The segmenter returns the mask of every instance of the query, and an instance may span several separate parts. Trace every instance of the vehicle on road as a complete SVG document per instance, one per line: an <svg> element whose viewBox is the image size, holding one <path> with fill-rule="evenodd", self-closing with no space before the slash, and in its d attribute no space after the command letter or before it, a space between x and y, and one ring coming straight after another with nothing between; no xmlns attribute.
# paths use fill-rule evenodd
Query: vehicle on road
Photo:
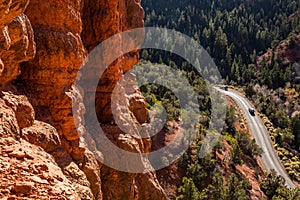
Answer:
<svg viewBox="0 0 300 200"><path fill-rule="evenodd" d="M226 91L228 91L228 86L227 85L224 85L220 86L220 89L222 89Z"/></svg>
<svg viewBox="0 0 300 200"><path fill-rule="evenodd" d="M254 116L255 114L255 110L254 109L250 107L248 110L251 115Z"/></svg>
<svg viewBox="0 0 300 200"><path fill-rule="evenodd" d="M275 169L275 171L285 179L286 183L286 185L290 187L291 188L296 188L296 187L292 180L290 179L289 174L287 174L284 168L285 167L281 165L279 158L278 158L271 141L268 137L268 132L263 122L258 115L254 117L256 114L254 109L249 103L245 97L239 95L238 92L232 91L225 92L225 91L220 89L219 91L233 98L237 103L242 110L245 115L246 118L253 137L258 145L262 148L263 152L264 152L261 157L262 159L261 160L266 170L266 171L270 171L271 169ZM249 113L253 117L249 117L247 113L247 109Z"/></svg>

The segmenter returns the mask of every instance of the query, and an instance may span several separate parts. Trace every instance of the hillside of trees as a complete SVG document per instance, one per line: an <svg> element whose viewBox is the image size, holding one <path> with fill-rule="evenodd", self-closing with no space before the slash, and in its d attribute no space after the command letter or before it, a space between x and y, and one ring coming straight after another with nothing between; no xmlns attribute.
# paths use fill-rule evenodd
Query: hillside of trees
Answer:
<svg viewBox="0 0 300 200"><path fill-rule="evenodd" d="M251 4L246 1L203 0L199 1L194 0L188 1L182 1L166 0L161 2L150 0L144 0L143 5L146 13L145 26L155 26L164 27L177 30L197 40L210 54L214 59L224 78L230 81L234 81L239 84L249 82L258 76L255 74L256 70L254 66L257 56L265 52L269 48L273 48L277 46L281 40L285 39L289 36L299 33L299 29L300 17L297 15L292 18L290 16L300 10L300 1L283 1L271 0L253 1ZM161 57L163 62L168 63L168 57L161 55L158 57L152 54L152 56L147 58L154 62L158 62ZM263 82L262 80L256 80Z"/></svg>
<svg viewBox="0 0 300 200"><path fill-rule="evenodd" d="M299 96L300 92L299 70L297 66L298 59L286 59L294 56L283 57L278 46L283 44L286 49L294 49L286 52L299 52L300 37L300 0L253 0L249 1L243 0L230 1L220 0L184 0L180 1L168 0L159 1L149 0L143 0L142 3L145 10L145 26L163 27L181 32L193 38L203 46L214 60L223 78L227 84L235 85L243 88L246 94L254 103L259 111L265 114L271 121L274 131L274 141L278 144L278 148L284 149L291 156L299 157L300 139L300 100ZM187 171L179 191L178 199L219 199L233 197L233 193L240 192L235 195L235 199L248 199L247 192L249 185L244 178L233 173L224 182L214 157L204 160L197 158L197 150L191 149L181 162ZM142 59L154 63L166 64L174 68L184 71L197 93L201 111L205 113L207 119L210 113L210 103L204 81L188 62L178 56L168 52L150 49L143 49L140 54ZM239 146L239 142L246 140L249 146L254 145L243 134L235 131L227 119L227 129L223 134L227 141L232 147L231 162L233 167L241 164L245 155L252 157L261 155L259 149L255 150L243 149L243 146ZM154 85L141 89L150 105L159 102L169 109L168 120L177 120L179 116L178 106L172 92ZM271 172L261 184L261 188L269 199L297 199L299 194L296 190L292 191L285 188L282 178ZM207 176L210 177L203 186L201 179ZM210 174L206 168L214 169L215 175ZM296 181L299 174L299 170L293 169L298 175L292 177ZM201 139L195 145L196 149L201 146ZM268 51L272 52L268 58L263 55ZM208 73L210 69L205 67L203 73ZM160 91L156 94L152 94L151 91ZM220 189L221 184L225 189ZM205 125L208 121L202 121Z"/></svg>
<svg viewBox="0 0 300 200"><path fill-rule="evenodd" d="M300 102L299 98L294 101L294 110L289 110L283 106L286 102L287 97L282 97L281 105L273 103L273 95L263 99L264 94L258 95L259 91L254 91L254 85L266 86L268 90L277 91L281 88L294 88L298 94L300 93L299 66L294 63L299 62L299 58L291 59L284 58L276 47L284 40L287 49L294 49L294 52L300 52L300 1L294 0L290 1L276 0L234 1L215 0L211 1L207 0L195 1L197 0L183 1L166 0L161 2L150 0L144 0L143 5L146 13L145 22L145 26L154 26L163 27L176 30L186 34L199 42L207 51L211 55L227 83L240 86L244 86L246 94L254 99L262 99L257 105L258 109L269 117L276 127L292 131L294 138L292 145L294 149L299 150L300 144L300 137L299 132L294 126L299 124L298 120L299 116L295 116L295 112L299 108ZM194 69L191 65L178 56L162 51L148 49L141 51L141 57L154 63L164 63L174 67L188 71ZM273 52L271 58L266 58L262 55L269 50ZM287 120L286 124L278 123L280 117L286 116ZM278 115L279 111L285 115Z"/></svg>
<svg viewBox="0 0 300 200"><path fill-rule="evenodd" d="M300 2L294 0L290 1L276 0L237 1L212 0L191 0L180 1L168 0L162 1L146 0L142 2L146 13L145 20L145 25L150 26L163 27L179 31L197 40L208 52L214 59L223 77L228 81L233 81L239 84L244 84L255 79L259 83L274 87L284 86L284 83L290 81L293 77L289 73L290 68L282 67L279 59L273 62L279 62L277 66L274 65L274 77L279 73L284 74L281 81L270 80L272 81L267 83L265 75L260 78L260 74L264 74L264 69L260 70L259 75L255 66L257 57L265 52L270 48L275 48L280 42L288 37L292 37L300 31L299 25L300 21L299 15L290 18L290 16L300 10ZM162 61L168 65L169 57L162 54L158 56L152 53L148 53L146 59L156 62ZM173 59L178 66L184 64L178 63ZM289 66L290 63L283 63Z"/></svg>
<svg viewBox="0 0 300 200"><path fill-rule="evenodd" d="M203 143L203 139L208 133L208 126L210 118L211 103L208 91L203 79L193 71L188 72L181 70L183 76L185 76L194 90L198 100L200 113L199 120L200 123L197 132L198 136L184 155L174 164L185 171L182 181L182 185L178 187L177 200L213 200L222 199L226 200L232 198L238 200L242 199L246 200L250 199L252 186L246 176L238 171L237 168L249 163L260 184L260 189L269 199L277 199L292 200L300 198L300 191L297 189L290 189L285 186L284 179L273 172L264 177L263 172L258 164L257 159L263 153L262 150L249 135L247 131L238 130L234 124L240 123L241 116L232 105L227 107L227 111L225 123L225 127L217 144L212 150L212 152L204 157L199 156ZM174 83L178 86L172 91L162 86L154 84L150 84L144 85L140 88L147 101L147 105L149 110L155 105L162 105L166 111L168 121L176 121L180 124L180 107L178 100L174 94L184 87L180 81L177 81L177 77L169 77L164 81ZM146 70L134 72L144 74L140 77L159 77L166 72L160 69L162 65L149 63L151 62L141 61L138 68ZM172 134L172 127L165 125L164 130L167 134ZM160 162L168 162L169 157L162 157ZM216 154L225 155L223 160ZM169 155L171 159L173 155Z"/></svg>
<svg viewBox="0 0 300 200"><path fill-rule="evenodd" d="M220 0L182 1L166 0L161 2L150 0L144 0L143 5L146 13L145 20L145 26L151 26L162 27L173 29L192 37L200 43L207 51L211 55L227 83L244 87L248 96L251 98L257 92L253 91L254 84L265 86L271 91L277 91L281 88L294 88L299 95L300 91L300 77L299 64L294 64L299 61L300 49L300 1L294 0L288 1L278 0L230 1ZM141 57L154 63L164 63L174 67L188 71L194 69L191 65L178 56L162 51L148 49L141 51ZM298 106L294 106L293 112L287 108L281 108L285 105L287 97L284 97L281 105L265 102L261 102L257 105L264 114L266 114L277 127L285 129L286 125L279 124L275 121L281 121L275 116L277 107L287 116L289 124L298 124L297 119L300 117L295 117L295 111L299 110ZM282 57L281 50L276 47L285 40L285 49L294 49L288 57ZM299 138L300 138L299 131L293 131L294 137L293 149L299 150L300 145ZM272 101L273 97L264 98L260 95L252 98ZM262 56L267 51L273 52L269 58ZM300 101L298 97L293 104L300 105ZM290 130L296 129L289 126Z"/></svg>

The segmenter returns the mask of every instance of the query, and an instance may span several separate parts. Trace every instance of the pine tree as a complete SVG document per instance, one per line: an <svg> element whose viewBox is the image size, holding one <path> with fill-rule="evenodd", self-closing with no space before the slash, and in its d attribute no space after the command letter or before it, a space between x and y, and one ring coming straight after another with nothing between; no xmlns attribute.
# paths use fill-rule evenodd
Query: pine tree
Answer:
<svg viewBox="0 0 300 200"><path fill-rule="evenodd" d="M196 187L194 183L192 178L183 177L183 184L178 190L180 194L176 199L179 200L199 200L204 199L205 196L201 195L201 194Z"/></svg>

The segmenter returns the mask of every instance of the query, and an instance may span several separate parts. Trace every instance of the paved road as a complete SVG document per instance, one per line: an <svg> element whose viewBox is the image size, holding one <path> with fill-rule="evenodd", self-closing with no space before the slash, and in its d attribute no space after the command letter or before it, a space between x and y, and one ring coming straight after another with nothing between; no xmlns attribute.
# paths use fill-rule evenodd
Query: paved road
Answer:
<svg viewBox="0 0 300 200"><path fill-rule="evenodd" d="M290 188L294 188L296 187L287 174L285 170L282 165L281 165L277 156L273 148L272 143L268 135L268 132L262 121L260 117L256 115L254 116L253 116L248 112L248 108L252 107L248 101L247 100L247 99L235 93L230 91L226 91L218 88L215 88L219 91L229 96L235 100L242 110L247 121L249 125L250 130L257 144L262 148L264 153L263 154L261 159L263 164L269 173L270 169L274 169L277 173L284 177L286 181L286 185L290 187Z"/></svg>

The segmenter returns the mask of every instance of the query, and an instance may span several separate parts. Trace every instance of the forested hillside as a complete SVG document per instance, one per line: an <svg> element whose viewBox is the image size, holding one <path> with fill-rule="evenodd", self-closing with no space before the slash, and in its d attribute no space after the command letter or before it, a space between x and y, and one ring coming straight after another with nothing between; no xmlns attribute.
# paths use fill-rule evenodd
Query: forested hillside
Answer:
<svg viewBox="0 0 300 200"><path fill-rule="evenodd" d="M266 0L245 1L203 0L180 1L166 0L161 2L150 0L143 1L146 16L145 21L146 26L156 26L170 28L184 33L198 41L208 52L214 59L223 77L228 83L246 87L246 92L249 97L258 93L253 90L254 85L266 86L270 90L277 90L285 87L294 88L298 94L300 92L299 69L299 64L300 32L300 1ZM154 50L144 50L141 54L142 58L157 63L165 63L188 71L192 68L188 63L176 56L165 52ZM268 105L260 105L261 111L271 118L275 118L277 106L274 102L268 103L264 102ZM293 102L294 108L290 109L279 106L287 118L295 117L299 102L299 98ZM299 148L300 142L298 132L294 132L296 139L295 145ZM277 123L278 119L274 119L275 126L282 128L287 128L286 124L284 125ZM284 97L281 104L285 104L288 97ZM269 98L262 98L263 94L255 97L255 99L260 97L265 100ZM271 102L273 97L269 96ZM263 55L268 51L267 56Z"/></svg>
<svg viewBox="0 0 300 200"><path fill-rule="evenodd" d="M299 98L292 102L293 108L287 108L283 106L286 102L289 96L282 97L281 106L272 101L273 96L263 98L264 94L258 95L258 91L253 91L253 86L256 84L267 87L269 91L274 90L278 97L278 88L294 88L296 93L300 92L299 77L299 66L294 62L299 62L300 34L300 1L295 0L291 1L273 0L240 1L206 0L177 1L167 0L161 2L149 0L143 1L146 14L146 26L155 26L164 27L177 30L197 40L210 54L219 68L224 79L229 83L241 86L246 86L246 92L249 97L256 95L255 99L261 98L261 101L267 100L272 102L261 102L257 103L261 111L271 118L276 127L287 128L289 123L284 124L278 122L279 115L288 118L295 117L299 102ZM190 70L191 66L186 62L176 56L166 52L150 50L144 50L141 54L144 59L154 62L165 63L186 70ZM299 149L299 133L294 131L295 139L295 144ZM276 114L278 106L280 111L285 115ZM294 119L295 123L297 125L299 116ZM269 52L266 57L264 53ZM293 126L289 129L295 129Z"/></svg>
<svg viewBox="0 0 300 200"><path fill-rule="evenodd" d="M300 11L300 2L295 0L291 1L275 0L236 1L214 0L190 0L180 1L168 0L162 1L144 0L143 5L146 13L145 22L146 26L155 26L164 27L177 30L197 40L210 54L214 58L224 78L229 81L235 81L236 83L243 84L259 77L259 75L254 65L258 56L264 53L270 48L275 48L280 42L288 37L295 37L295 34L299 33L299 24L300 18L296 11ZM274 79L268 82L263 78L255 81L272 87L278 87L283 85L285 81L290 81L293 77L286 68L282 68L278 65L280 73L284 73L282 82L278 82ZM159 62L159 56L146 57L155 62ZM161 55L161 59L168 64L168 57ZM274 70L274 76L278 72ZM183 63L175 63L180 65ZM284 64L289 66L289 63Z"/></svg>
<svg viewBox="0 0 300 200"><path fill-rule="evenodd" d="M145 0L142 2L145 10L145 26L163 27L175 30L194 38L204 47L214 60L227 84L238 86L243 88L248 98L252 100L258 110L270 119L269 125L272 132L272 138L276 144L275 148L279 151L279 155L292 179L300 181L299 157L300 137L300 101L299 97L300 89L300 71L299 67L300 57L300 0L287 1L283 0L237 0L233 1L219 0L184 0L180 1L170 0L157 1L153 0ZM230 156L233 172L230 177L225 177L226 181L222 180L216 157L208 160L197 159L197 147L201 146L201 139L184 159L183 166L187 169L186 176L183 180L183 185L179 190L179 199L220 199L218 198L248 199L249 183L241 176L237 176L235 168L242 164L244 155L251 157L256 156L239 146L239 142L246 140L250 144L250 140L230 126L230 112L226 122L228 126L223 135L233 150ZM197 80L195 85L203 109L209 116L209 108L205 107L209 104L209 98L204 97L205 86L190 64L176 55L158 50L146 49L141 52L142 59L157 63L164 63L178 69L185 71L190 80ZM270 199L297 199L296 191L295 196L283 186L282 180L272 172L261 185L261 189ZM170 119L176 119L176 108L171 106L166 97L150 96L145 88L142 90L148 101L160 101L171 108ZM214 176L208 172L207 166L216 172ZM206 68L200 73L205 73L211 69ZM202 181L208 175L210 180ZM224 190L219 189L220 185L225 186ZM235 192L239 192L236 196L232 195Z"/></svg>

